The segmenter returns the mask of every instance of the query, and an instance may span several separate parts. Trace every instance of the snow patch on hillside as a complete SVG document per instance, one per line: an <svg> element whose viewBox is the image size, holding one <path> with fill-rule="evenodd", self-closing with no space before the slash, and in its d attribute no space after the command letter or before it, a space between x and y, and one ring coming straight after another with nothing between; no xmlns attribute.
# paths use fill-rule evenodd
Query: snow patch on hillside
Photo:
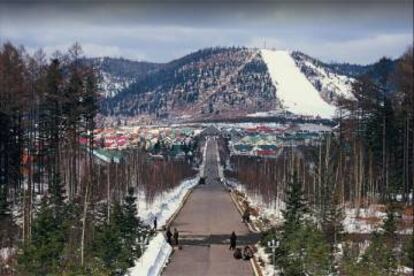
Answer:
<svg viewBox="0 0 414 276"><path fill-rule="evenodd" d="M341 97L352 100L355 100L355 98L351 91L352 91L352 84L355 80L346 76L336 74L316 65L308 60L297 61L299 67L307 68L304 69L313 73L306 76L312 84L321 93L333 98Z"/></svg>
<svg viewBox="0 0 414 276"><path fill-rule="evenodd" d="M111 74L106 72L102 72L101 77L102 77L102 81L100 82L100 86L99 88L101 92L101 95L107 98L109 97L113 97L118 94L122 90L127 88L133 83L133 79L131 79L115 76Z"/></svg>
<svg viewBox="0 0 414 276"><path fill-rule="evenodd" d="M261 50L261 55L268 68L271 77L276 89L276 96L284 108L293 113L302 115L313 116L319 116L325 118L332 118L335 114L336 108L323 100L319 93L297 66L294 60L291 56L289 52L285 51Z"/></svg>

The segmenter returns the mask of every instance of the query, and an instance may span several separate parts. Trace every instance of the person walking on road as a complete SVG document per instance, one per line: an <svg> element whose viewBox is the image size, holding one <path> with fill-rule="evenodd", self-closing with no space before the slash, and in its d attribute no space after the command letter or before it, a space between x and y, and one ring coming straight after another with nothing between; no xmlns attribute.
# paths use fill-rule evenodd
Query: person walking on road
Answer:
<svg viewBox="0 0 414 276"><path fill-rule="evenodd" d="M166 233L167 241L171 246L172 244L172 239L171 241L172 235L172 234L169 227L168 226Z"/></svg>
<svg viewBox="0 0 414 276"><path fill-rule="evenodd" d="M174 232L173 236L176 247L177 246L179 245L179 240L178 242L179 237L179 233L177 229L175 228L174 227Z"/></svg>
<svg viewBox="0 0 414 276"><path fill-rule="evenodd" d="M153 221L153 228L155 232L157 229L157 217L155 217Z"/></svg>
<svg viewBox="0 0 414 276"><path fill-rule="evenodd" d="M230 237L230 245L229 249L231 250L235 250L236 248L237 237L234 231L233 231Z"/></svg>

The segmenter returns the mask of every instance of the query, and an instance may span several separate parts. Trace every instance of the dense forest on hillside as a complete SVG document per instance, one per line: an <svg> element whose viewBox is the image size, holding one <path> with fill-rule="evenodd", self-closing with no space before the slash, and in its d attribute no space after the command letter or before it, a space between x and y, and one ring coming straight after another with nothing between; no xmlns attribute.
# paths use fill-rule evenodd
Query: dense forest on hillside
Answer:
<svg viewBox="0 0 414 276"><path fill-rule="evenodd" d="M198 51L164 65L158 70L135 82L116 96L103 103L103 112L107 115L124 115L133 116L141 114L154 114L158 117L164 117L175 114L181 114L185 113L208 116L226 112L231 112L233 108L243 108L250 111L263 110L268 110L274 106L275 90L272 84L265 65L252 50L245 48L209 48Z"/></svg>
<svg viewBox="0 0 414 276"><path fill-rule="evenodd" d="M25 50L6 42L0 50L0 250L10 249L8 258L0 264L0 275L57 275L68 273L74 275L109 275L125 271L141 253L136 238L149 230L138 218L135 195L138 189L144 192L146 200L151 201L159 194L177 186L183 179L194 175L194 171L186 161L152 160L140 149L122 152L122 158L116 162L104 162L94 156L93 132L96 126L95 117L98 111L99 72L82 62L82 51L79 44L75 44L65 53L56 53L49 61L41 50L30 56ZM80 136L89 140L87 146L79 144Z"/></svg>

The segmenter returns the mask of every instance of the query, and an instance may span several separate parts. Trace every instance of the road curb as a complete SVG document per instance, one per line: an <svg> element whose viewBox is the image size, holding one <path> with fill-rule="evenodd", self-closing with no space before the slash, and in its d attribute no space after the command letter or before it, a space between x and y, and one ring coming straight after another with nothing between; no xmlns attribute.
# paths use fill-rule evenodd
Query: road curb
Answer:
<svg viewBox="0 0 414 276"><path fill-rule="evenodd" d="M251 265L253 269L254 275L257 276L263 276L263 274L261 270L260 266L257 261L255 255L254 257L250 259Z"/></svg>
<svg viewBox="0 0 414 276"><path fill-rule="evenodd" d="M164 226L165 229L167 229L175 219L184 206L194 188L195 188L199 185L197 184L195 185L187 191L183 199L180 203L179 207L177 209L168 219Z"/></svg>
<svg viewBox="0 0 414 276"><path fill-rule="evenodd" d="M263 276L263 274L259 264L255 256L253 256L250 260L251 265L255 276ZM236 198L234 198L234 194L232 190L230 190L230 197L233 203L240 214L241 215L243 215L243 211ZM246 223L247 227L251 233L260 233L261 231L253 229L253 228L250 223Z"/></svg>
<svg viewBox="0 0 414 276"><path fill-rule="evenodd" d="M233 202L236 207L236 208L240 214L241 215L243 215L243 211L242 208L235 197L234 196L234 192L230 190L230 198L231 198ZM255 233L261 233L261 231L257 229L250 223L246 223L247 226L250 232Z"/></svg>

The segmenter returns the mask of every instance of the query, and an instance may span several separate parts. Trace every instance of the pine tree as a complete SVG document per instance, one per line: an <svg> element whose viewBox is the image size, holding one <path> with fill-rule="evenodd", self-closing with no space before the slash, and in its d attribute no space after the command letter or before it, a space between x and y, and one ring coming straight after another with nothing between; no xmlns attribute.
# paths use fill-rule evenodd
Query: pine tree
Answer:
<svg viewBox="0 0 414 276"><path fill-rule="evenodd" d="M414 269L414 235L410 235L412 236L404 243L402 250L402 264L413 269Z"/></svg>
<svg viewBox="0 0 414 276"><path fill-rule="evenodd" d="M98 227L94 243L94 253L101 261L104 267L109 271L111 271L111 275L117 275L125 273L126 269L132 266L134 258L131 255L130 245L126 243L124 230L125 224L125 218L122 207L118 202L115 202L111 210L111 217L108 224L107 220L102 226Z"/></svg>
<svg viewBox="0 0 414 276"><path fill-rule="evenodd" d="M130 253L130 258L129 256L128 261L132 266L135 259L139 257L141 252L140 251L139 246L137 242L139 236L140 226L140 222L138 216L137 217L136 198L133 192L134 192L132 188L130 188L127 195L124 199L123 210L123 222L121 225L121 229L125 245L128 249Z"/></svg>
<svg viewBox="0 0 414 276"><path fill-rule="evenodd" d="M9 203L7 195L7 189L6 185L1 185L0 188L0 218L2 219L8 217L6 216L10 216L10 210Z"/></svg>
<svg viewBox="0 0 414 276"><path fill-rule="evenodd" d="M314 224L306 222L301 225L291 232L284 234L277 251L276 265L283 271L283 275L328 275L332 270L331 250L329 245L325 240L323 233Z"/></svg>
<svg viewBox="0 0 414 276"><path fill-rule="evenodd" d="M111 220L109 224L105 222L105 224L98 228L95 239L94 244L94 251L99 260L101 260L105 268L112 272L110 274L114 274L118 268L124 267L128 267L128 265L122 264L120 260L123 252L123 246L121 238L120 240L121 232L119 226L117 225Z"/></svg>
<svg viewBox="0 0 414 276"><path fill-rule="evenodd" d="M387 211L387 215L384 220L384 222L382 228L384 232L383 234L384 238L389 240L392 241L394 240L397 228L395 214L395 207L391 206L390 206Z"/></svg>
<svg viewBox="0 0 414 276"><path fill-rule="evenodd" d="M340 240L341 235L344 229L342 224L344 217L344 212L342 208L339 203L339 197L338 193L334 193L333 198L325 216L322 222L322 228L327 238L333 249L334 249Z"/></svg>
<svg viewBox="0 0 414 276"><path fill-rule="evenodd" d="M305 201L300 183L296 171L292 176L286 196L287 198L285 203L286 205L285 209L282 212L284 219L284 232L288 233L289 232L293 231L297 228L302 224L305 213L307 213L306 201Z"/></svg>
<svg viewBox="0 0 414 276"><path fill-rule="evenodd" d="M67 236L67 229L64 227L63 218L57 216L48 198L44 197L42 200L39 211L36 218L33 223L32 233L32 237L31 241L23 245L23 251L18 260L19 268L23 274L26 273L38 275L45 275L51 273L58 273L62 260L61 258Z"/></svg>
<svg viewBox="0 0 414 276"><path fill-rule="evenodd" d="M276 265L282 270L284 275L327 275L331 269L330 246L325 240L323 234L316 226L305 219L305 215L309 212L306 206L306 201L301 190L301 186L296 173L294 173L287 193L286 208L283 212L285 221L283 226L280 244L277 250L277 259Z"/></svg>
<svg viewBox="0 0 414 276"><path fill-rule="evenodd" d="M396 275L397 261L396 257L393 250L393 244L388 243L384 239L384 235L380 233L374 232L371 238L371 243L367 250L362 256L362 262L366 268L370 271L370 275Z"/></svg>
<svg viewBox="0 0 414 276"><path fill-rule="evenodd" d="M7 187L0 184L0 247L9 247L13 246L16 237L17 237L16 233L18 233L16 224L15 224L12 213L10 209L9 202L7 196ZM1 268L0 271L1 273Z"/></svg>

